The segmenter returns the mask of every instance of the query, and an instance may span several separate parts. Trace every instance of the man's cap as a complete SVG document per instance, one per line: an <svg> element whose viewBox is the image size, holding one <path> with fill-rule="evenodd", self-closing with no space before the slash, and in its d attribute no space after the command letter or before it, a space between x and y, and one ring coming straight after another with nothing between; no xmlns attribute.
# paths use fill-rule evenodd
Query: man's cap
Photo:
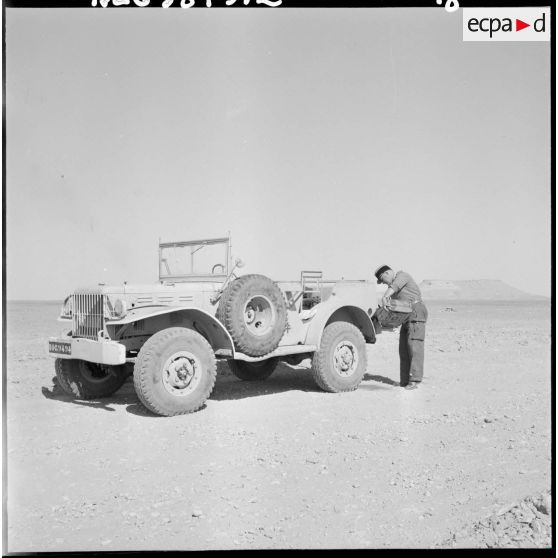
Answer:
<svg viewBox="0 0 558 558"><path fill-rule="evenodd" d="M379 284L381 283L380 278L382 274L386 271L391 270L391 268L390 267L386 265L382 265L374 272L374 276L375 275L377 279L377 283Z"/></svg>

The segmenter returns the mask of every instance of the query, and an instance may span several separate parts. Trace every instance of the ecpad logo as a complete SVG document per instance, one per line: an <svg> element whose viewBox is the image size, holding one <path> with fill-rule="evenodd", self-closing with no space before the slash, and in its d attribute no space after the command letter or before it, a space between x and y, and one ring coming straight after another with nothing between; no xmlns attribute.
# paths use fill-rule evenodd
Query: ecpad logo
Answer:
<svg viewBox="0 0 558 558"><path fill-rule="evenodd" d="M550 8L463 8L463 41L550 41Z"/></svg>
<svg viewBox="0 0 558 558"><path fill-rule="evenodd" d="M521 19L515 18L515 28L514 30L512 19L508 18L501 19L497 18L482 18L484 19L471 18L468 22L468 29L472 32L488 32L491 39L494 33L499 31L506 32L520 31L530 26L530 24L523 21ZM533 24L533 27L536 32L544 32L546 27L545 23L546 15L544 12L540 18L535 20Z"/></svg>

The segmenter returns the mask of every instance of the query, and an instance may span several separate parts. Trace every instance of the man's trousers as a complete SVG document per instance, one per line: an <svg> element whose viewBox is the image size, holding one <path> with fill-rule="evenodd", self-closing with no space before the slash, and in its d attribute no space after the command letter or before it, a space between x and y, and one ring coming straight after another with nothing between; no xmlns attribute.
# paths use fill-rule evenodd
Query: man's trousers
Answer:
<svg viewBox="0 0 558 558"><path fill-rule="evenodd" d="M375 312L374 316L381 326L388 327L396 327L401 326L399 341L400 371L400 382L402 386L406 385L411 382L421 382L423 378L424 366L424 353L425 329L428 313L426 306L421 302L417 302L412 305L412 312L408 313L398 312L380 308Z"/></svg>

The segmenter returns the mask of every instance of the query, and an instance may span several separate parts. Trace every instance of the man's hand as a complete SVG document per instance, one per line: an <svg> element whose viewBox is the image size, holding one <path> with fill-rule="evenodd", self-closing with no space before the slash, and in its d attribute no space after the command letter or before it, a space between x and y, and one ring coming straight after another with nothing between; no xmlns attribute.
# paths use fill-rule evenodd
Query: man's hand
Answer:
<svg viewBox="0 0 558 558"><path fill-rule="evenodd" d="M385 294L382 298L381 303L381 307L387 310L390 304L391 297L389 296L385 296Z"/></svg>
<svg viewBox="0 0 558 558"><path fill-rule="evenodd" d="M390 287L388 287L384 293L382 299L381 304L382 308L387 309L388 309L391 301L391 296L394 292L394 290Z"/></svg>

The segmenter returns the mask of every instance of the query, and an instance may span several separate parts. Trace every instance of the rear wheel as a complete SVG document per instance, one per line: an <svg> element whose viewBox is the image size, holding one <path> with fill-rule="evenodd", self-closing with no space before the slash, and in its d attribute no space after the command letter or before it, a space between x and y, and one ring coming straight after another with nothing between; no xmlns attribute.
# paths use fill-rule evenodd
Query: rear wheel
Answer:
<svg viewBox="0 0 558 558"><path fill-rule="evenodd" d="M102 365L77 359L56 359L55 363L56 377L61 388L67 393L80 399L92 399L106 397L111 395L121 387L129 374L125 365L116 366Z"/></svg>
<svg viewBox="0 0 558 558"><path fill-rule="evenodd" d="M367 364L366 345L365 340L360 330L352 324L347 322L333 322L324 329L319 350L314 353L312 364L312 371L313 377L318 386L327 392L340 392L356 390L366 372Z"/></svg>
<svg viewBox="0 0 558 558"><path fill-rule="evenodd" d="M279 362L279 358L271 358L269 359L257 362L248 362L237 360L229 360L228 363L230 369L235 376L242 380L249 381L260 381L269 378L276 368Z"/></svg>
<svg viewBox="0 0 558 558"><path fill-rule="evenodd" d="M139 352L134 370L134 385L140 401L153 413L164 416L173 416L193 412L203 406L213 389L216 377L216 362L213 349L204 337L195 331L179 327L165 329L155 334L146 341Z"/></svg>

